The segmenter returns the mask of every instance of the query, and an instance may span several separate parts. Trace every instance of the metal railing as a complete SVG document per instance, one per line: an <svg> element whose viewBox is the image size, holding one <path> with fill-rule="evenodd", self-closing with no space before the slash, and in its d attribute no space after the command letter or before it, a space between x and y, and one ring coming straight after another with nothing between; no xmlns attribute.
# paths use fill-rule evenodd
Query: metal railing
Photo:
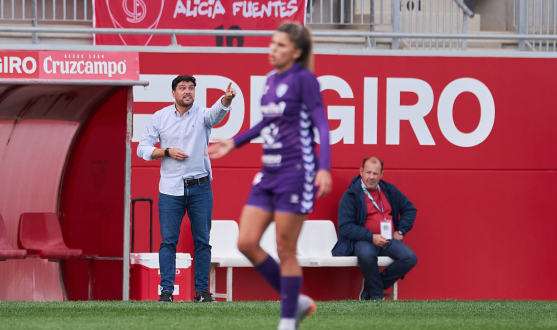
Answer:
<svg viewBox="0 0 557 330"><path fill-rule="evenodd" d="M440 34L446 35L446 38L426 39L401 39L402 43L410 49L433 49L466 50L467 46L467 40L450 38L454 34L467 34L467 19L473 17L474 13L460 0L417 0L413 1L401 0L395 0L401 4L396 6L401 9L395 12L393 16L399 15L400 24L398 32ZM392 49L397 49L395 44ZM397 26L396 21L393 26Z"/></svg>
<svg viewBox="0 0 557 330"><path fill-rule="evenodd" d="M20 34L25 33L29 34L36 33L57 33L80 34L110 34L133 35L165 35L169 37L169 46L179 46L176 41L176 36L243 36L247 37L254 36L271 36L275 31L247 30L205 30L165 29L126 29L104 28L74 28L70 29L61 27L4 27L0 26L0 33L15 33ZM354 37L367 39L372 38L405 39L430 39L442 41L448 35L436 33L405 33L383 32L353 31L318 31L311 32L314 37ZM521 34L454 34L450 37L456 40L501 40L522 41L535 38L544 42L557 42L557 35L536 35L536 36ZM153 46L143 46L134 48L145 49ZM119 47L134 47L132 46L116 46Z"/></svg>
<svg viewBox="0 0 557 330"><path fill-rule="evenodd" d="M382 25L391 26L391 10L394 0L308 0L306 23L314 25L373 25Z"/></svg>
<svg viewBox="0 0 557 330"><path fill-rule="evenodd" d="M66 23L85 22L92 23L93 19L92 4L93 0L4 0L0 0L0 20L5 21L22 21L49 22Z"/></svg>
<svg viewBox="0 0 557 330"><path fill-rule="evenodd" d="M81 22L92 23L92 0L21 0L17 1L13 0L0 0L0 22L14 23L15 22L30 22L32 27L37 27L39 22L55 22L59 24ZM38 43L38 37L36 33L32 33L32 43Z"/></svg>
<svg viewBox="0 0 557 330"><path fill-rule="evenodd" d="M410 49L466 49L466 39L450 39L451 34L467 34L467 19L474 16L473 12L460 0L310 0L308 3L306 23L314 26L327 25L369 26L371 32L431 33L446 34L448 38L438 39L401 39L403 45ZM371 39L366 42L368 48L376 48L376 39ZM392 43L392 49L399 49L399 40L395 39Z"/></svg>
<svg viewBox="0 0 557 330"><path fill-rule="evenodd" d="M466 40L450 38L454 34L467 34L467 17L472 17L473 13L463 4L462 0L309 0L306 22L311 25L322 26L326 24L335 25L369 26L369 32L432 33L445 34L447 38L426 39L408 38L387 40L392 49L399 49L401 40L403 48L414 49L466 49ZM73 24L78 23L92 24L93 19L92 4L93 0L0 0L0 23L5 22L25 21L30 22L32 27L36 27L41 23ZM365 39L367 48L377 48L377 39L371 35ZM32 38L32 43L38 43L37 33L33 31Z"/></svg>
<svg viewBox="0 0 557 330"><path fill-rule="evenodd" d="M502 40L518 42L520 51L557 51L557 0L513 0L513 24L519 34L468 34L467 19L475 16L461 0L309 0L310 9L307 14L307 23L313 27L313 35L317 37L364 38L367 48L375 48L378 40L394 49L433 50L467 50L467 40ZM13 33L20 37L31 36L33 43L38 43L38 33L44 33L41 38L54 34L76 34L91 35L95 33L122 34L167 35L171 45L177 45L176 35L247 36L271 36L272 31L165 30L131 29L100 29L86 28L92 25L92 0L0 0L0 31L5 37ZM330 23L337 24L354 25L353 29L340 31L320 31L320 27ZM16 27L14 23L25 21L30 24L32 28ZM332 21L327 22L324 15L326 11ZM57 27L51 27L53 21ZM71 25L70 29L63 25Z"/></svg>
<svg viewBox="0 0 557 330"><path fill-rule="evenodd" d="M521 40L518 48L522 51L528 50L535 51L550 51L555 52L557 49L557 44L556 40L543 40L537 36L557 35L557 0L513 0L513 24L518 30L520 34L528 34L532 35L532 39Z"/></svg>

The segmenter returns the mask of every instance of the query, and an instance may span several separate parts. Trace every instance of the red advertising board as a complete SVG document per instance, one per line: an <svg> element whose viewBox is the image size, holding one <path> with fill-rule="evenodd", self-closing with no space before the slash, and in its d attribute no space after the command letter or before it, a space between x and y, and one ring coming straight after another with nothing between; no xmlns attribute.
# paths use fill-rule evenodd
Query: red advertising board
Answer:
<svg viewBox="0 0 557 330"><path fill-rule="evenodd" d="M418 254L418 264L401 283L399 298L405 299L557 299L557 287L552 284L557 276L557 249L554 241L541 238L542 233L557 234L554 216L557 212L555 181L557 177L557 112L553 111L556 81L557 59L544 58L416 56L317 55L315 61L316 75L320 82L331 129L333 192L317 203L309 219L329 219L336 223L339 199L358 170L364 157L374 155L385 160L385 173L383 179L396 185L418 208L414 229L403 239ZM134 148L151 114L172 102L170 82L176 75L186 73L197 76L196 103L209 106L219 98L230 81L238 92L229 115L213 131L213 137L231 137L259 122L258 104L267 72L271 69L264 54L181 54L141 53L141 79L151 81L148 89L134 89ZM238 219L250 189L251 180L261 166L261 143L254 141L224 158L213 161L214 220ZM361 276L358 271L343 273L341 282L337 271L305 270L304 292L315 295L318 300L356 298L361 286ZM133 156L132 196L158 198L159 162L148 162ZM254 299L243 292L250 292L251 283L235 276L235 299ZM191 238L185 234L178 246L179 252L193 253ZM139 212L136 222L148 223L147 212ZM526 281L532 273L536 273L536 281ZM260 300L274 298L261 292ZM521 244L526 235L532 243Z"/></svg>
<svg viewBox="0 0 557 330"><path fill-rule="evenodd" d="M130 52L101 52L71 51L0 51L0 79L44 79L67 80L139 80L139 64L138 53Z"/></svg>
<svg viewBox="0 0 557 330"><path fill-rule="evenodd" d="M97 0L94 2L95 28L131 28L154 29L196 29L219 30L275 30L283 20L297 21L305 24L305 16L306 0L269 0L253 1L209 0ZM178 45L192 46L264 47L268 45L269 37L264 37L177 36ZM135 45L166 46L170 44L170 35L165 36L121 34L117 35L95 34L95 45Z"/></svg>
<svg viewBox="0 0 557 330"><path fill-rule="evenodd" d="M316 75L320 82L330 122L333 155L332 164L334 168L351 168L359 164L362 150L371 150L376 154L396 155L389 163L390 168L437 169L557 169L557 154L532 152L532 145L538 150L551 150L556 144L547 135L554 136L553 122L557 117L557 113L545 109L552 104L551 96L557 87L557 82L552 77L556 59L361 56L319 55L315 59ZM258 104L267 71L271 69L264 54L161 54L141 53L142 78L151 81L148 89L136 89L135 114L152 113L172 100L169 89L171 78L181 72L198 76L197 101L210 105L214 100L207 96L218 96L231 80L239 95L234 102L235 109L226 123L212 133L216 136L231 137L257 123L259 118L252 106ZM244 167L247 159L255 164L259 162L260 143L253 143L237 151L234 155L216 163L232 167ZM529 73L520 78L510 68L527 67ZM524 153L529 157L516 157Z"/></svg>

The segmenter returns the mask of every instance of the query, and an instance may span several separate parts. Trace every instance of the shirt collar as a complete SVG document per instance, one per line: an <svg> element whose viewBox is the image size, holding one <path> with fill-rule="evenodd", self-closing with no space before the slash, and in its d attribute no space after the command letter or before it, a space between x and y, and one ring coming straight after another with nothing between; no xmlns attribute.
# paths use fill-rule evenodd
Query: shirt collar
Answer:
<svg viewBox="0 0 557 330"><path fill-rule="evenodd" d="M277 76L281 78L296 70L301 66L299 62L295 62L293 66L287 70L281 73L278 73L277 71Z"/></svg>
<svg viewBox="0 0 557 330"><path fill-rule="evenodd" d="M191 108L184 114L184 118L185 117L193 112L197 109L197 105L195 104L193 104ZM173 107L173 111L176 117L182 117L176 108L176 103L174 103Z"/></svg>

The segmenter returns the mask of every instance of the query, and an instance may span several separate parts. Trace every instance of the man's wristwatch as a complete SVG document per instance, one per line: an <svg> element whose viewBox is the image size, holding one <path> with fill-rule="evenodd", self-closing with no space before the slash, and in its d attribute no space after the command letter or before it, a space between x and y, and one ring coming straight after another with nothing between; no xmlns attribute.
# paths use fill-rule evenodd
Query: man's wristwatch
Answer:
<svg viewBox="0 0 557 330"><path fill-rule="evenodd" d="M404 233L403 232L399 230L398 233L399 234L402 236L404 236Z"/></svg>
<svg viewBox="0 0 557 330"><path fill-rule="evenodd" d="M170 157L169 150L171 148L166 148L164 152L164 153L166 157Z"/></svg>

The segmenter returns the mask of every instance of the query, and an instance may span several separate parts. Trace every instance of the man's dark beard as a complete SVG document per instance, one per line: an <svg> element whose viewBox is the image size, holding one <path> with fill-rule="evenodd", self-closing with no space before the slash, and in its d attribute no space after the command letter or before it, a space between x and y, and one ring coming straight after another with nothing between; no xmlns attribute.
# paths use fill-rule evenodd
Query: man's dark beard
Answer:
<svg viewBox="0 0 557 330"><path fill-rule="evenodd" d="M184 107L188 108L192 106L194 102L193 100L191 103L187 104L182 100L180 99L181 100L177 100L177 104Z"/></svg>

